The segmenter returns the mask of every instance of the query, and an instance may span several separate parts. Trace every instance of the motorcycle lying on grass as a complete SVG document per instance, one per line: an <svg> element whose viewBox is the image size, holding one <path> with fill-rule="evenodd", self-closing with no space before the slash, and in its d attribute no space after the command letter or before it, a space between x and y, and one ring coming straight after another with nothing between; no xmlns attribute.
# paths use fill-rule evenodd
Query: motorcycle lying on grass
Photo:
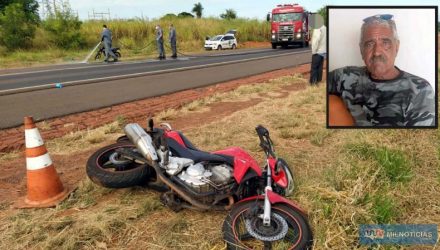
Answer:
<svg viewBox="0 0 440 250"><path fill-rule="evenodd" d="M101 46L97 52L95 56L95 60L97 60L101 58L101 56L105 56L105 50L104 46ZM120 48L118 47L114 47L116 48L111 48L111 49L115 55L119 58L121 57Z"/></svg>
<svg viewBox="0 0 440 250"><path fill-rule="evenodd" d="M293 174L284 160L276 157L268 130L259 125L256 129L262 147L266 155L266 164L262 170L256 161L246 151L236 146L209 153L198 149L181 133L173 130L169 124L163 123L156 129L151 118L146 129L135 123L126 125L124 129L125 135L117 139L117 143L101 148L90 157L87 163L87 174L93 182L106 187L119 188L145 184L165 192L161 196L161 201L176 212L184 208L202 211L213 210L231 210L223 225L224 240L228 243L228 249L249 249L262 248L269 249L280 246L284 249L306 249L312 244L312 234L308 224L306 214L299 206L283 197L292 194L294 187Z"/></svg>

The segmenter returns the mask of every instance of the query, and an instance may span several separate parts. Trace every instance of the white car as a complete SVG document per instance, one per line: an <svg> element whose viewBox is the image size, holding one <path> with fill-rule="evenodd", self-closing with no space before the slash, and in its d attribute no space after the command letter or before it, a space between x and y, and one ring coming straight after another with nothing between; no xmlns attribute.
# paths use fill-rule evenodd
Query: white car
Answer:
<svg viewBox="0 0 440 250"><path fill-rule="evenodd" d="M234 35L232 34L226 34L224 35L218 35L206 40L205 39L205 43L204 48L207 50L220 50L229 48L230 49L236 49L237 47L237 41Z"/></svg>

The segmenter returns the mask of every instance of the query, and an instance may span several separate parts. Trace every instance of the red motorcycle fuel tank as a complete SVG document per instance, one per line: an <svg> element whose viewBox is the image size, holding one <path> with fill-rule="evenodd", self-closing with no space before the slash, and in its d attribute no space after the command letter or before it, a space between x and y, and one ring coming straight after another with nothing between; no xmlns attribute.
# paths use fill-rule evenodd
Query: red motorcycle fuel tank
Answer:
<svg viewBox="0 0 440 250"><path fill-rule="evenodd" d="M232 147L225 149L213 152L213 153L226 155L234 157L234 177L238 184L239 183L240 183L245 175L248 171L250 169L257 173L258 177L262 175L262 172L257 162L245 151L239 147Z"/></svg>
<svg viewBox="0 0 440 250"><path fill-rule="evenodd" d="M187 147L184 142L183 140L177 131L166 131L165 134L165 136L175 140L177 142L181 145L186 148Z"/></svg>
<svg viewBox="0 0 440 250"><path fill-rule="evenodd" d="M230 156L234 158L234 177L238 184L240 183L245 175L251 168L258 176L262 176L262 171L259 166L257 162L245 151L239 147L232 147L214 152L211 152L214 154L221 154ZM173 139L181 145L187 147L184 142L180 135L177 131L166 131L165 136Z"/></svg>

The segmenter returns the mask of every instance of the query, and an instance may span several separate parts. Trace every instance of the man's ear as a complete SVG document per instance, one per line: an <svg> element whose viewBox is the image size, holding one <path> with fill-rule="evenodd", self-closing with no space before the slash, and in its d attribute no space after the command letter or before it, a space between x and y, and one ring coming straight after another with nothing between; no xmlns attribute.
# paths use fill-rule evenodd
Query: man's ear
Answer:
<svg viewBox="0 0 440 250"><path fill-rule="evenodd" d="M396 55L398 53L400 45L400 41L398 40L396 40Z"/></svg>

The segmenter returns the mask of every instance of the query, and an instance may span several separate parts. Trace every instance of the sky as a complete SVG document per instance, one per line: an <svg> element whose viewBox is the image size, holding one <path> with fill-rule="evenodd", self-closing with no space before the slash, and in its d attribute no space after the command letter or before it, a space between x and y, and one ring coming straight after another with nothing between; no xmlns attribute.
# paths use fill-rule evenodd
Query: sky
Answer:
<svg viewBox="0 0 440 250"><path fill-rule="evenodd" d="M287 3L294 3L295 1L277 0L194 0L192 1L184 0L97 0L93 1L87 0L70 0L70 4L73 10L78 13L80 19L84 20L88 19L89 13L96 12L110 12L111 18L129 18L142 17L151 19L158 18L168 13L172 13L177 14L184 11L190 13L195 3L200 2L204 8L203 13L204 18L210 16L217 17L227 9L234 9L237 13L238 17L249 18L265 19L267 13L278 4ZM309 11L315 12L324 5L414 5L438 5L438 0L421 0L417 1L411 0L369 0L359 1L337 0L307 0L305 1L297 1L301 5Z"/></svg>

